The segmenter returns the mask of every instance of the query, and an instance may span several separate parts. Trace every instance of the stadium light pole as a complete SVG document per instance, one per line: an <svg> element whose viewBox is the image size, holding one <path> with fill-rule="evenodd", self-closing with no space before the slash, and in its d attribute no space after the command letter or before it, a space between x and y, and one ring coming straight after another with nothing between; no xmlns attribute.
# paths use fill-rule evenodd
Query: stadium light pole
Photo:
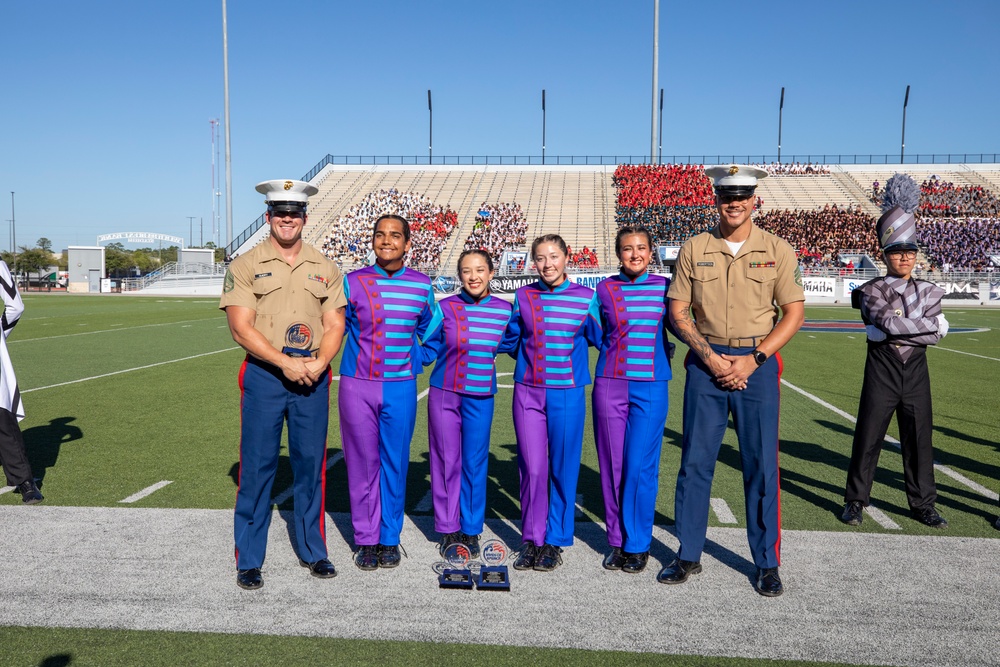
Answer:
<svg viewBox="0 0 1000 667"><path fill-rule="evenodd" d="M664 92L663 88L660 88L659 95L659 119L658 142L658 156L657 163L662 165L662 135L663 113L663 98Z"/></svg>
<svg viewBox="0 0 1000 667"><path fill-rule="evenodd" d="M542 105L542 164L545 164L546 138L546 92L543 88L541 101Z"/></svg>
<svg viewBox="0 0 1000 667"><path fill-rule="evenodd" d="M225 127L226 195L227 216L226 247L230 245L233 239L232 220L232 187L230 113L229 85L227 15L226 0L222 0L223 55L224 75L224 105Z"/></svg>
<svg viewBox="0 0 1000 667"><path fill-rule="evenodd" d="M16 223L14 199L15 192L11 190L11 209L12 213L11 224L11 244L12 242L11 250L13 257L13 261L15 265L15 274L16 272L17 251L16 242Z"/></svg>
<svg viewBox="0 0 1000 667"><path fill-rule="evenodd" d="M197 216L186 216L189 221L189 237L188 237L190 245L187 247L193 247L193 219Z"/></svg>
<svg viewBox="0 0 1000 667"><path fill-rule="evenodd" d="M906 112L910 90L910 85L907 85L905 93L903 108L902 123L901 150L900 159L900 163L904 164L905 144L905 134Z"/></svg>
<svg viewBox="0 0 1000 667"><path fill-rule="evenodd" d="M782 128L782 116L784 99L785 89L783 86L781 89L779 105L779 117L778 136L777 157L777 161L780 165L781 161Z"/></svg>
<svg viewBox="0 0 1000 667"><path fill-rule="evenodd" d="M427 97L429 116L429 164L433 163L432 162L433 133L433 123L432 100L431 90L429 88L427 92Z"/></svg>
<svg viewBox="0 0 1000 667"><path fill-rule="evenodd" d="M656 159L657 137L657 100L658 78L658 45L659 9L659 0L654 0L653 37L653 57L652 80L652 102L650 163L654 163Z"/></svg>

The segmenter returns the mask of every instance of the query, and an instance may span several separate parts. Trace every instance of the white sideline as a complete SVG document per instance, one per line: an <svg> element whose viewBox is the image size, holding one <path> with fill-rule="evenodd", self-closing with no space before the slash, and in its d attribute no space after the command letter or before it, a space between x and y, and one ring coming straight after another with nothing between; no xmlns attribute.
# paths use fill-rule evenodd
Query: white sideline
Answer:
<svg viewBox="0 0 1000 667"><path fill-rule="evenodd" d="M995 358L963 351L944 347L936 346L929 346L929 349L937 349L965 355L988 360L996 361L1000 361L1000 358Z"/></svg>
<svg viewBox="0 0 1000 667"><path fill-rule="evenodd" d="M877 523L884 528L890 530L901 530L901 527L884 513L873 505L864 508L864 511Z"/></svg>
<svg viewBox="0 0 1000 667"><path fill-rule="evenodd" d="M1000 500L1000 494L985 487L944 465L934 462L934 469L964 485L968 488L992 500ZM841 416L853 424L856 423L856 418L848 413L810 393L792 384L783 378L782 384ZM884 441L896 447L900 447L900 442L892 436L885 435Z"/></svg>
<svg viewBox="0 0 1000 667"><path fill-rule="evenodd" d="M112 372L65 382L23 390L21 392L22 394L64 386L117 375L151 368L194 359L198 358L241 349L237 346L224 349L156 363Z"/></svg>
<svg viewBox="0 0 1000 667"><path fill-rule="evenodd" d="M167 480L163 480L141 490L119 501L119 503L133 503L152 494L156 491L172 483L172 481Z"/></svg>
<svg viewBox="0 0 1000 667"><path fill-rule="evenodd" d="M13 491L16 487L10 486L2 486L4 487L0 487L0 495Z"/></svg>
<svg viewBox="0 0 1000 667"><path fill-rule="evenodd" d="M194 322L213 321L211 318L200 318L202 319L187 320L174 322L142 325L138 325L133 327L108 329L74 333L23 339L19 338L15 340L8 341L8 345L20 343L44 341L70 337L99 334L102 333L114 333L145 328L171 326L179 324L185 324ZM111 326L121 327L120 323ZM78 324L79 327L85 324Z"/></svg>
<svg viewBox="0 0 1000 667"><path fill-rule="evenodd" d="M712 509L720 523L727 524L737 524L738 521L725 500L721 498L710 498L710 504Z"/></svg>

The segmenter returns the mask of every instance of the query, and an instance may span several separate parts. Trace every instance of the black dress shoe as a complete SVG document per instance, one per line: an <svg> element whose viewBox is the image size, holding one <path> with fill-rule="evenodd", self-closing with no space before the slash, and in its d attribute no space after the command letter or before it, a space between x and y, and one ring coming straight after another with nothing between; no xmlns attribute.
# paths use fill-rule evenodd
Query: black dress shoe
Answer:
<svg viewBox="0 0 1000 667"><path fill-rule="evenodd" d="M39 489L34 480L30 479L16 486L16 491L22 495L22 500L24 504L35 504L39 503L44 499Z"/></svg>
<svg viewBox="0 0 1000 667"><path fill-rule="evenodd" d="M461 542L461 534L458 532L452 532L442 536L439 546L439 552L443 557L446 550L450 545Z"/></svg>
<svg viewBox="0 0 1000 667"><path fill-rule="evenodd" d="M622 567L623 572L634 574L644 571L647 565L649 554L648 550L647 552L633 553L627 553L625 561Z"/></svg>
<svg viewBox="0 0 1000 667"><path fill-rule="evenodd" d="M381 568L395 568L400 564L401 558L398 545L379 545L378 550L378 566Z"/></svg>
<svg viewBox="0 0 1000 667"><path fill-rule="evenodd" d="M478 535L470 535L463 533L459 533L459 538L462 543L468 547L471 559L477 559L480 555L480 543Z"/></svg>
<svg viewBox="0 0 1000 667"><path fill-rule="evenodd" d="M260 567L237 571L237 585L242 588L248 590L255 590L261 588L263 584Z"/></svg>
<svg viewBox="0 0 1000 667"><path fill-rule="evenodd" d="M355 557L355 563L358 568L364 571L372 571L377 569L379 564L378 549L378 545L361 545L358 550Z"/></svg>
<svg viewBox="0 0 1000 667"><path fill-rule="evenodd" d="M686 582L690 575L701 573L702 569L700 562L695 562L678 559L675 558L672 562L665 566L657 575L657 581L666 584L680 584Z"/></svg>
<svg viewBox="0 0 1000 667"><path fill-rule="evenodd" d="M562 549L554 545L549 544L545 544L539 551L535 559L533 570L547 572L556 569L562 562L561 554Z"/></svg>
<svg viewBox="0 0 1000 667"><path fill-rule="evenodd" d="M760 568L758 571L755 583L755 589L760 595L768 597L775 597L780 596L783 592L783 586L778 572L778 568Z"/></svg>
<svg viewBox="0 0 1000 667"><path fill-rule="evenodd" d="M920 509L911 509L911 515L920 522L930 527L941 529L948 528L948 523L936 510L933 506Z"/></svg>
<svg viewBox="0 0 1000 667"><path fill-rule="evenodd" d="M863 518L863 505L861 501L852 501L845 504L841 519L845 524L853 526L858 526L862 524Z"/></svg>
<svg viewBox="0 0 1000 667"><path fill-rule="evenodd" d="M534 568L536 558L538 554L538 547L533 543L527 542L523 544L519 554L513 565L514 569L519 570L529 570Z"/></svg>
<svg viewBox="0 0 1000 667"><path fill-rule="evenodd" d="M323 559L310 563L300 559L300 565L309 569L312 576L320 578L334 578L337 574L336 569L328 559Z"/></svg>
<svg viewBox="0 0 1000 667"><path fill-rule="evenodd" d="M603 561L602 566L604 569L613 571L622 569L626 559L621 547L613 547L611 553L606 556Z"/></svg>

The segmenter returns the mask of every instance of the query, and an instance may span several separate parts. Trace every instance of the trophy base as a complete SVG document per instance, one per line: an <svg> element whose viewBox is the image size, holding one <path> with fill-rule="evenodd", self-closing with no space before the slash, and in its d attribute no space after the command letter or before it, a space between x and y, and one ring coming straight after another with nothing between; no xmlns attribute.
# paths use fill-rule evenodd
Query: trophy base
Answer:
<svg viewBox="0 0 1000 667"><path fill-rule="evenodd" d="M478 589L483 590L510 591L509 571L507 566L485 566L481 568L476 584Z"/></svg>
<svg viewBox="0 0 1000 667"><path fill-rule="evenodd" d="M474 583L472 572L467 569L450 569L444 569L439 576L439 587L446 589L473 589Z"/></svg>

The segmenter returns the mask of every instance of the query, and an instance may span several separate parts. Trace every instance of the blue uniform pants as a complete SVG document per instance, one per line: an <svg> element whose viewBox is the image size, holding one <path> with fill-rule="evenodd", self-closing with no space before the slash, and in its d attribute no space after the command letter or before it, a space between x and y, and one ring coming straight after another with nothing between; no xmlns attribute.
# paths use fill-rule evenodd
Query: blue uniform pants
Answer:
<svg viewBox="0 0 1000 667"><path fill-rule="evenodd" d="M518 448L522 518L522 540L540 546L547 543L558 546L572 546L575 521L576 492L581 460L583 433L586 415L585 387L566 389L550 389L515 383L513 406L513 415Z"/></svg>
<svg viewBox="0 0 1000 667"><path fill-rule="evenodd" d="M738 437L744 485L748 540L754 564L760 568L778 567L780 563L780 499L778 449L780 355L772 356L750 376L746 388L740 391L728 391L717 386L710 371L697 356L689 352L685 360L687 372L683 413L683 442L681 464L677 481L675 504L676 527L680 544L679 559L700 561L706 537L711 489L715 466L730 413ZM715 352L734 355L751 354L753 349L712 345Z"/></svg>
<svg viewBox="0 0 1000 667"><path fill-rule="evenodd" d="M592 398L595 434L604 502L606 527L609 545L622 548L628 553L646 552L650 548L658 487L659 467L664 428L669 406L668 383L598 377L595 382Z"/></svg>
<svg viewBox="0 0 1000 667"><path fill-rule="evenodd" d="M468 396L431 386L428 399L430 475L435 518L435 529L442 534L460 531L468 535L480 535L484 525L490 432L494 410L494 396Z"/></svg>
<svg viewBox="0 0 1000 667"><path fill-rule="evenodd" d="M409 465L410 445L415 425L416 407L416 379L384 382L341 376L338 399L343 452L348 475L349 494L355 543L359 546L380 544L388 546L398 546L404 518L406 479Z"/></svg>
<svg viewBox="0 0 1000 667"><path fill-rule="evenodd" d="M327 428L329 415L329 368L319 382L309 388L288 382L276 367L248 356L240 372L239 383L241 390L241 432L239 477L234 522L237 569L260 568L264 562L268 530L272 514L271 493L278 465L282 428L287 419L289 460L293 474L294 530L296 550L302 561L313 562L327 558L324 514Z"/></svg>

